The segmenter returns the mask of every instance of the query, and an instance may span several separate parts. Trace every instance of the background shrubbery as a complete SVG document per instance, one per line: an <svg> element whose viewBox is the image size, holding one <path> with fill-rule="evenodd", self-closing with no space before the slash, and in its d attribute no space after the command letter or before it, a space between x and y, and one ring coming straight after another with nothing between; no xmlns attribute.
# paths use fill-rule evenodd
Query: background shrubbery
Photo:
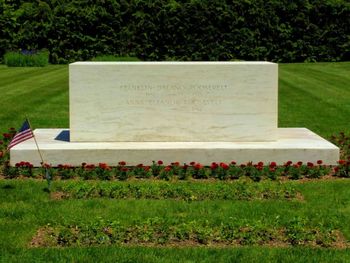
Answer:
<svg viewBox="0 0 350 263"><path fill-rule="evenodd" d="M7 52L4 56L4 62L7 66L14 67L22 67L26 66L31 67L43 67L47 65L48 65L49 59L49 55L47 51L41 51L37 52L33 51L27 51L25 50L21 52Z"/></svg>
<svg viewBox="0 0 350 263"><path fill-rule="evenodd" d="M177 0L102 1L80 0L5 1L0 0L0 58L6 51L22 49L31 50L49 49L51 63L65 63L77 60L85 60L103 54L136 56L146 60L223 60L239 59L250 60L266 60L284 62L311 61L341 61L350 59L350 3L346 0L293 0L247 0L227 1L193 0L189 1Z"/></svg>

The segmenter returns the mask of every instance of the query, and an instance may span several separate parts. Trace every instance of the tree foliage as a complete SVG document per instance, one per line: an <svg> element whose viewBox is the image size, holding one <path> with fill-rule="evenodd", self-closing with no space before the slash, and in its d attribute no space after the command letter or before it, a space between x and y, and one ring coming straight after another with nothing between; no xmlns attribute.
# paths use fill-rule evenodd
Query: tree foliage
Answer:
<svg viewBox="0 0 350 263"><path fill-rule="evenodd" d="M206 0L118 0L103 0L99 1L85 0L36 0L32 1L16 0L0 0L0 57L5 51L23 49L49 49L51 63L65 63L77 60L86 60L101 54L137 56L145 60L229 60L233 59L256 60L266 60L282 62L321 61L342 61L350 59L350 3L346 0L239 0L235 1L223 0L216 1Z"/></svg>

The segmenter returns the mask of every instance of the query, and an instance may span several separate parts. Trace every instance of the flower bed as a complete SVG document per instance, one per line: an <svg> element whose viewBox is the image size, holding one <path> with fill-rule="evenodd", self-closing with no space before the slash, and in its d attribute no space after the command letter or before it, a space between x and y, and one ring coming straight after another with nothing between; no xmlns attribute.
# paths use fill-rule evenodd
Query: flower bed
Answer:
<svg viewBox="0 0 350 263"><path fill-rule="evenodd" d="M160 218L156 217L154 218L149 218L143 221L133 222L129 225L124 225L117 221L113 221L105 220L101 218L93 222L84 224L48 225L39 229L31 242L31 247L63 247L86 246L113 245L158 245L196 246L200 245L225 246L267 245L280 247L291 246L298 246L303 245L317 247L347 247L346 241L342 238L342 234L330 227L321 226L313 227L308 225L306 221L297 217L290 220L287 224L283 225L276 224L272 225L262 221L258 221L251 223L233 219L229 222L219 224L211 225L207 221L195 220L188 222L174 219L173 222Z"/></svg>
<svg viewBox="0 0 350 263"><path fill-rule="evenodd" d="M251 183L247 180L239 180L232 183L218 181L214 181L210 183L198 181L194 182L180 181L176 182L154 181L149 180L141 181L124 182L80 181L75 180L73 181L62 181L56 183L51 196L54 199L82 199L93 198L126 199L151 199L155 200L170 199L181 200L189 202L207 200L243 200L247 201L258 200L294 200L299 201L303 200L303 196L290 184L281 184L267 181L260 184L255 184Z"/></svg>

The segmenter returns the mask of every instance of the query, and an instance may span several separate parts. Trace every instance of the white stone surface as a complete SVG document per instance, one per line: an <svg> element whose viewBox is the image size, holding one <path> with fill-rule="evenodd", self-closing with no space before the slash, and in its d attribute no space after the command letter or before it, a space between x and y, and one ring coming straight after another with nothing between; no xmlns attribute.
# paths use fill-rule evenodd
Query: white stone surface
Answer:
<svg viewBox="0 0 350 263"><path fill-rule="evenodd" d="M264 62L78 62L69 65L70 87L70 126L72 142L178 142L197 142L272 141L277 139L277 107L278 65L274 63ZM188 151L185 156L190 156L194 151Z"/></svg>
<svg viewBox="0 0 350 263"><path fill-rule="evenodd" d="M105 162L111 165L115 165L120 161L125 161L130 165L135 165L141 163L150 165L152 160L162 160L166 163L178 161L181 163L187 163L194 161L208 165L212 162L229 162L233 160L239 163L245 163L249 161L257 162L259 161L268 162L275 161L280 164L290 160L294 162L299 161L307 162L308 161L315 162L320 159L327 164L335 164L339 159L339 149L329 142L305 128L278 128L278 140L273 142L107 142L101 143L69 142L67 136L64 140L56 138L62 137L62 131L67 134L70 130L54 129L40 129L34 131L45 161L53 165L64 164L80 165L82 162L93 163ZM31 139L12 147L10 154L11 165L21 161L28 161L32 163L36 166L40 166L40 158L33 139Z"/></svg>

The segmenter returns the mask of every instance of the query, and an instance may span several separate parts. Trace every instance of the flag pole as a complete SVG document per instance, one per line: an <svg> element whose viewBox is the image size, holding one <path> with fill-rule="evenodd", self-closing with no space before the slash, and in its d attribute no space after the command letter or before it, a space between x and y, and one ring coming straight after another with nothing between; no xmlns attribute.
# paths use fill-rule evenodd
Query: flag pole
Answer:
<svg viewBox="0 0 350 263"><path fill-rule="evenodd" d="M32 134L37 148L38 152L42 162L41 163L43 167L45 163L44 164L44 160L40 150L35 136L33 131L32 126L28 118L26 116L26 120L27 120Z"/></svg>
<svg viewBox="0 0 350 263"><path fill-rule="evenodd" d="M41 152L35 136L33 131L32 126L28 118L26 116L26 120L27 120L32 134L37 148L39 154L42 162L41 161L41 165L45 170L45 175L48 185L48 190L50 193L51 189L51 185L52 177L49 170L47 165L45 163Z"/></svg>

